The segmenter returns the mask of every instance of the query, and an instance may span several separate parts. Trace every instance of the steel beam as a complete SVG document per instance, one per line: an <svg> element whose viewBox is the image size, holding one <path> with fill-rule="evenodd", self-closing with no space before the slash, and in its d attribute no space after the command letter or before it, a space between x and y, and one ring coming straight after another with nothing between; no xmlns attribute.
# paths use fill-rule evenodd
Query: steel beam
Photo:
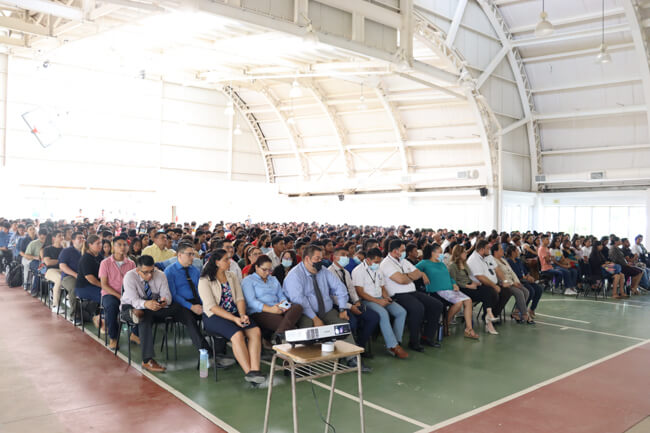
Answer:
<svg viewBox="0 0 650 433"><path fill-rule="evenodd" d="M646 105L632 105L628 106L594 109L590 109L567 112L545 113L539 113L534 115L535 120L542 122L547 122L567 120L573 119L606 117L616 115L621 115L641 113L645 113L649 110Z"/></svg>
<svg viewBox="0 0 650 433"><path fill-rule="evenodd" d="M521 47L553 43L578 39L596 37L600 37L602 33L602 29L600 27L591 29L572 32L560 33L554 33L553 35L541 37L536 37L512 40L511 43L513 47ZM630 31L630 26L627 24L618 24L605 27L604 32L606 34L616 33Z"/></svg>
<svg viewBox="0 0 650 433"><path fill-rule="evenodd" d="M532 92L536 94L551 93L559 93L578 89L593 88L599 88L623 84L630 84L643 81L641 77L631 77L629 78L625 78L609 80L605 80L592 82L578 82L561 86L533 89Z"/></svg>
<svg viewBox="0 0 650 433"><path fill-rule="evenodd" d="M566 58L572 58L582 56L595 56L599 51L599 47L589 48L590 49L564 51L546 55L526 57L523 58L524 63L545 62ZM621 44L609 45L608 50L610 53L616 51L629 49L635 47L635 43L625 43Z"/></svg>
<svg viewBox="0 0 650 433"><path fill-rule="evenodd" d="M445 42L447 46L452 47L454 43L457 33L465 11L467 4L467 0L459 0L450 26L447 35Z"/></svg>
<svg viewBox="0 0 650 433"><path fill-rule="evenodd" d="M82 21L84 17L82 9L65 5L54 1L46 0L0 0L0 3L9 6L17 8L46 14L74 21Z"/></svg>
<svg viewBox="0 0 650 433"><path fill-rule="evenodd" d="M645 150L650 149L650 144L637 144L633 145L609 146L590 147L584 148L576 148L553 150L547 150L541 152L543 156L560 155L582 153L610 152L626 150Z"/></svg>
<svg viewBox="0 0 650 433"><path fill-rule="evenodd" d="M24 34L28 34L40 36L50 36L49 32L47 28L41 25L35 24L15 18L11 17L4 16L0 16L0 27L19 32Z"/></svg>
<svg viewBox="0 0 650 433"><path fill-rule="evenodd" d="M592 21L600 21L602 17L602 12L598 11L566 18L552 18L552 23L556 29L559 27L564 26ZM510 27L510 33L513 34L525 32L534 31L536 26L536 23L514 27ZM613 8L605 11L605 18L620 16L625 14L624 8Z"/></svg>
<svg viewBox="0 0 650 433"><path fill-rule="evenodd" d="M508 53L508 48L504 46L491 61L484 70L477 80L476 86L480 89L485 82L494 71Z"/></svg>
<svg viewBox="0 0 650 433"><path fill-rule="evenodd" d="M393 128L396 141L400 155L401 167L401 171L404 176L408 175L409 169L412 164L410 153L407 152L405 143L407 140L407 136L406 129L401 119L401 117L394 103L388 100L386 92L382 83L375 89L375 93L384 108Z"/></svg>

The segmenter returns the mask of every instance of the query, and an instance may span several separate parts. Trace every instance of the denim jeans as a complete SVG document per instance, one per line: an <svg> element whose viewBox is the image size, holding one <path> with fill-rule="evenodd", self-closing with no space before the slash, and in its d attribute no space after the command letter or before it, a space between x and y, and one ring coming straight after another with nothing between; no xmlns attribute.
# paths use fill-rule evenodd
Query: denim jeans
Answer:
<svg viewBox="0 0 650 433"><path fill-rule="evenodd" d="M383 307L376 303L364 300L363 303L369 311L370 310L375 311L379 316L379 325L387 348L393 348L401 343L406 317L406 310L400 305L395 302L393 302L385 307ZM394 318L392 328L391 326L390 315Z"/></svg>
<svg viewBox="0 0 650 433"><path fill-rule="evenodd" d="M101 297L101 302L104 308L104 318L109 338L112 339L118 339L119 335L119 318L118 318L120 306L120 300L112 295L105 295Z"/></svg>

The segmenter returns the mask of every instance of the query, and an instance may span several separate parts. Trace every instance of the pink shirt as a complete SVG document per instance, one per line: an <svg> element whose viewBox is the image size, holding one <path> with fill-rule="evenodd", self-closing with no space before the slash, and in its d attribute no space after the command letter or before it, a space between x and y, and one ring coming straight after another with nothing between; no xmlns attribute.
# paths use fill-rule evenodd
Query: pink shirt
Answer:
<svg viewBox="0 0 650 433"><path fill-rule="evenodd" d="M126 256L121 266L119 266L112 255L101 262L99 270L99 274L100 279L104 277L108 278L108 284L112 289L121 294L122 292L122 283L125 274L136 267L135 263ZM101 292L102 296L107 294L103 289Z"/></svg>
<svg viewBox="0 0 650 433"><path fill-rule="evenodd" d="M541 267L541 271L547 271L552 269L552 265L548 262L547 258L550 254L548 248L544 247L545 246L540 246L538 250L538 255L540 262ZM100 267L100 271L101 273L101 269Z"/></svg>

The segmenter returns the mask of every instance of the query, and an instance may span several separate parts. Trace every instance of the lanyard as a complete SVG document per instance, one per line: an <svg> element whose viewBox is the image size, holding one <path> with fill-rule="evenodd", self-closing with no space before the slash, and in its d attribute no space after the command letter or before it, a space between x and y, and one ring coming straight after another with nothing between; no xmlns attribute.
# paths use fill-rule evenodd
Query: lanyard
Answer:
<svg viewBox="0 0 650 433"><path fill-rule="evenodd" d="M389 255L388 257L390 257L397 265L403 274L404 273L405 273L403 268L399 261L396 260L396 259Z"/></svg>
<svg viewBox="0 0 650 433"><path fill-rule="evenodd" d="M366 271L371 279L373 283L374 286L376 286L376 272L375 274L375 278L373 278L369 270L368 266L364 264L365 266Z"/></svg>

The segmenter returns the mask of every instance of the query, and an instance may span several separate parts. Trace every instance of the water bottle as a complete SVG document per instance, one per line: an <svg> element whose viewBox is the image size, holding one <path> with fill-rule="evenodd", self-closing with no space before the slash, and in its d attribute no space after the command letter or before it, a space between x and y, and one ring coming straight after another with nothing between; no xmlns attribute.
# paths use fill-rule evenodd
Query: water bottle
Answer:
<svg viewBox="0 0 650 433"><path fill-rule="evenodd" d="M208 353L207 349L201 349L199 350L200 354L200 358L199 367L200 378L207 378L208 376Z"/></svg>

